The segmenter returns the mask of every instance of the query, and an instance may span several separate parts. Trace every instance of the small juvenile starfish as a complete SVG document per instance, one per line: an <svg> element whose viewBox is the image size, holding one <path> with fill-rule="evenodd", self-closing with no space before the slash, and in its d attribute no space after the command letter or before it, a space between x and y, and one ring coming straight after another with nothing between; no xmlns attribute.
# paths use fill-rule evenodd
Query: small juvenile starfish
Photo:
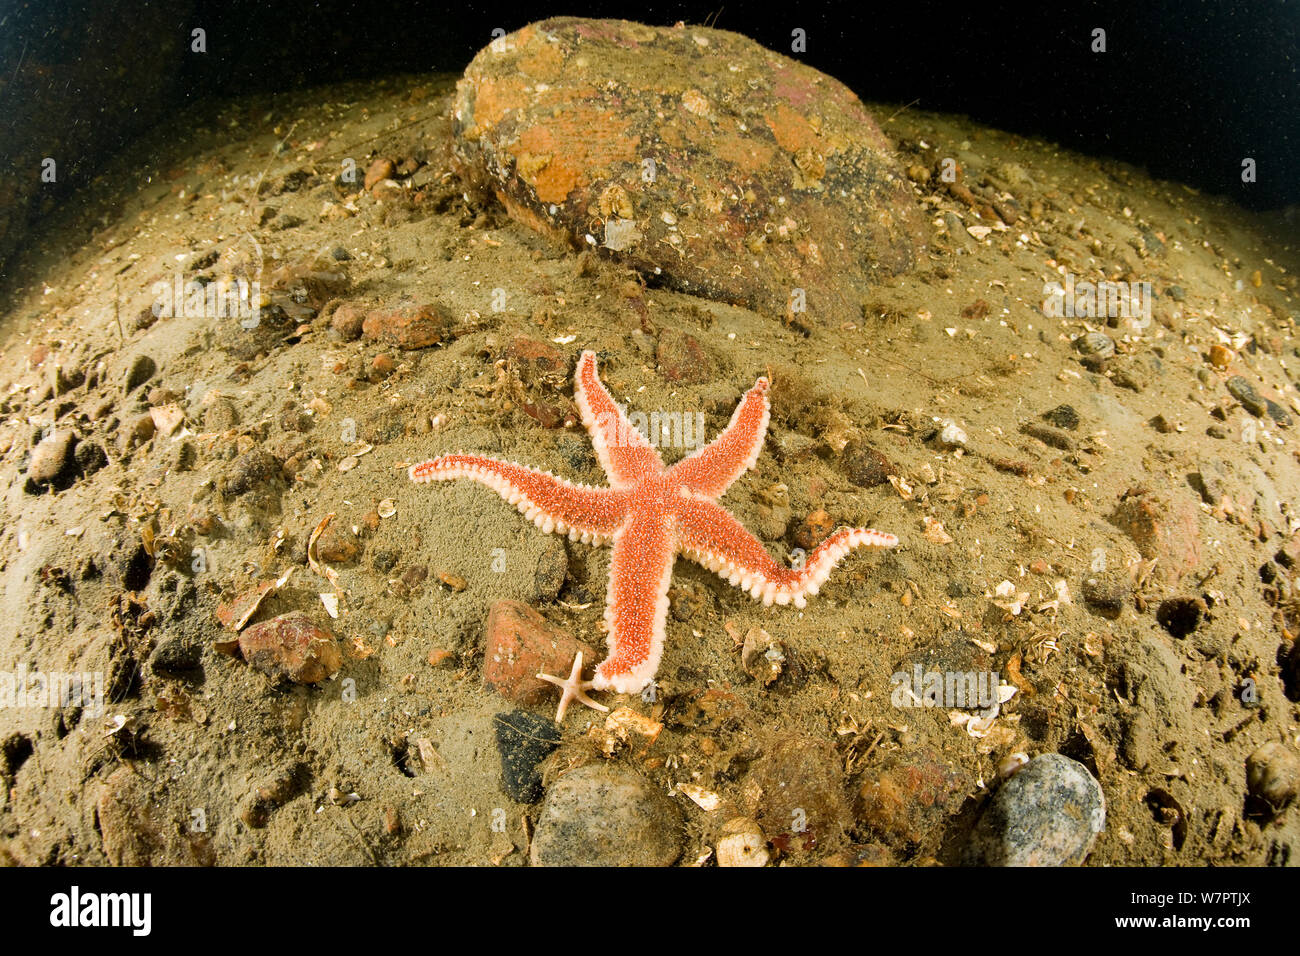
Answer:
<svg viewBox="0 0 1300 956"><path fill-rule="evenodd" d="M569 678L560 678L544 673L537 673L537 678L553 684L561 689L562 693L555 719L556 724L562 723L569 703L575 700L601 712L608 712L609 708L591 699L584 691L592 687L592 682L583 680L581 676L583 661L583 652L577 651Z"/></svg>
<svg viewBox="0 0 1300 956"><path fill-rule="evenodd" d="M898 538L877 530L839 528L811 552L801 570L786 568L770 557L763 544L715 501L758 460L769 419L768 380L761 376L742 400L724 431L708 445L666 469L657 450L630 422L598 378L595 352L583 351L575 375L575 398L598 459L610 481L609 489L573 484L544 471L476 455L449 454L411 466L408 477L415 482L468 478L490 487L546 532L567 533L571 540L613 545L606 612L609 654L586 687L629 694L639 692L654 679L663 651L671 572L677 553L690 558L769 605L791 603L802 609L808 595L816 594L836 564L856 546L894 547Z"/></svg>

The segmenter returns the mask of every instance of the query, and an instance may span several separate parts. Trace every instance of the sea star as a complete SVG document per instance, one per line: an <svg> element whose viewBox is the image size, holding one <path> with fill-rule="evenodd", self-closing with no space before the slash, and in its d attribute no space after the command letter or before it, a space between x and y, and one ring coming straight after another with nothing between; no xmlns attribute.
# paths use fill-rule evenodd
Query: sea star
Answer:
<svg viewBox="0 0 1300 956"><path fill-rule="evenodd" d="M537 673L537 678L553 684L561 689L562 693L555 719L556 724L562 723L569 704L575 700L601 712L608 712L609 708L593 700L584 692L592 687L592 682L582 680L581 676L583 661L583 653L579 650L576 655L568 678L561 678L544 673Z"/></svg>
<svg viewBox="0 0 1300 956"><path fill-rule="evenodd" d="M724 431L708 445L666 469L657 450L629 421L598 377L595 352L583 351L575 375L575 399L599 460L610 481L609 489L574 484L543 471L476 455L449 454L411 466L408 477L415 482L468 478L490 487L544 531L564 533L585 543L613 544L606 612L608 654L589 683L570 677L577 687L636 694L653 680L662 656L671 572L677 553L688 557L764 602L804 607L807 595L816 594L836 564L855 546L894 547L896 536L871 529L838 528L808 555L802 569L789 569L775 562L761 542L715 501L758 460L769 419L768 380L761 376L743 398Z"/></svg>

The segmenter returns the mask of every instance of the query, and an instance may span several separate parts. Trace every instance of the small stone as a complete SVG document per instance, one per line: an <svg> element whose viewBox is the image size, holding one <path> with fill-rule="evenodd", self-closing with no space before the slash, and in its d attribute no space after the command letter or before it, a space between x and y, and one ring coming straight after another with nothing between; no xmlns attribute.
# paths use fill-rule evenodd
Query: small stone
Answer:
<svg viewBox="0 0 1300 956"><path fill-rule="evenodd" d="M818 509L801 520L795 528L792 538L795 545L806 550L811 550L823 541L835 528L835 523L825 510Z"/></svg>
<svg viewBox="0 0 1300 956"><path fill-rule="evenodd" d="M321 532L316 541L315 551L318 558L329 564L348 564L356 560L360 552L361 547L359 539L349 528L336 525L332 523Z"/></svg>
<svg viewBox="0 0 1300 956"><path fill-rule="evenodd" d="M509 713L497 715L494 719L495 738L502 769L502 791L515 802L528 804L535 803L542 795L542 777L539 765L561 742L561 731L551 720L525 710L516 710Z"/></svg>
<svg viewBox="0 0 1300 956"><path fill-rule="evenodd" d="M206 432L220 433L235 428L239 423L240 417L233 399L227 396L218 396L208 406L203 414L203 427Z"/></svg>
<svg viewBox="0 0 1300 956"><path fill-rule="evenodd" d="M223 493L228 496L236 496L244 494L265 483L280 473L280 462L262 447L255 447L239 457L232 463L230 475L224 482Z"/></svg>
<svg viewBox="0 0 1300 956"><path fill-rule="evenodd" d="M370 365L369 376L372 381L381 381L391 376L396 367L396 363L391 357L383 353L379 353L373 358Z"/></svg>
<svg viewBox="0 0 1300 956"><path fill-rule="evenodd" d="M530 862L536 866L591 866L626 867L669 866L679 858L682 846L682 818L678 806L637 774L613 765L588 764L571 771L550 787L540 808L530 852Z"/></svg>
<svg viewBox="0 0 1300 956"><path fill-rule="evenodd" d="M367 170L364 180L364 189L369 192L377 183L391 178L395 169L395 163L390 159L383 156L374 160Z"/></svg>
<svg viewBox="0 0 1300 956"><path fill-rule="evenodd" d="M844 448L842 456L850 481L862 487L872 487L885 483L889 475L898 473L893 464L880 452L871 445L854 440L849 442Z"/></svg>
<svg viewBox="0 0 1300 956"><path fill-rule="evenodd" d="M1131 593L1131 582L1126 574L1116 571L1099 573L1085 579L1081 591L1085 602L1094 612L1109 619L1117 619L1129 601Z"/></svg>
<svg viewBox="0 0 1300 956"><path fill-rule="evenodd" d="M536 678L537 673L568 674L577 651L582 651L587 662L597 657L592 648L576 640L566 631L551 624L535 610L517 601L501 600L492 605L486 624L484 682L509 699L521 704L534 705L550 700L554 695L553 685Z"/></svg>
<svg viewBox="0 0 1300 956"><path fill-rule="evenodd" d="M754 627L748 631L742 648L741 659L742 667L749 676L767 686L773 683L781 673L786 661L785 647L762 628Z"/></svg>
<svg viewBox="0 0 1300 956"><path fill-rule="evenodd" d="M546 541L534 571L532 598L538 603L547 603L555 599L563 585L568 572L568 555L562 539L550 536Z"/></svg>
<svg viewBox="0 0 1300 956"><path fill-rule="evenodd" d="M74 453L74 458L77 469L85 477L93 474L108 464L108 457L103 447L96 443L87 441L78 443Z"/></svg>
<svg viewBox="0 0 1300 956"><path fill-rule="evenodd" d="M363 332L366 338L407 350L415 350L434 346L452 337L452 331L456 324L455 318L447 308L436 302L415 306L402 306L389 310L375 310L368 313L363 323Z"/></svg>
<svg viewBox="0 0 1300 956"><path fill-rule="evenodd" d="M1264 401L1265 408L1268 414L1274 421L1280 425L1290 425L1292 422L1292 418L1289 412L1284 408L1272 400L1265 398Z"/></svg>
<svg viewBox="0 0 1300 956"><path fill-rule="evenodd" d="M544 380L561 381L568 376L569 358L557 348L549 343L522 335L516 335L504 352L510 367L527 384L536 384Z"/></svg>
<svg viewBox="0 0 1300 956"><path fill-rule="evenodd" d="M1041 441L1051 447L1067 451L1074 450L1074 441L1065 431L1051 426L1036 422L1027 422L1021 426L1021 432Z"/></svg>
<svg viewBox="0 0 1300 956"><path fill-rule="evenodd" d="M57 483L69 476L75 464L73 453L76 436L71 430L61 429L52 431L37 444L31 454L27 470L27 478L37 485L48 485Z"/></svg>
<svg viewBox="0 0 1300 956"><path fill-rule="evenodd" d="M1159 495L1140 489L1128 491L1120 500L1108 520L1127 534L1133 540L1145 559L1158 559L1156 573L1163 579L1177 580L1200 564L1201 548L1198 505L1187 494Z"/></svg>
<svg viewBox="0 0 1300 956"><path fill-rule="evenodd" d="M1233 376L1226 381L1226 387L1229 393L1240 402L1245 409L1256 417L1264 417L1268 412L1268 407L1252 386L1242 376Z"/></svg>
<svg viewBox="0 0 1300 956"><path fill-rule="evenodd" d="M316 625L302 612L295 611L249 627L240 633L238 641L241 653L249 665L277 679L284 679L303 684L318 683L336 674L342 665L342 655L336 639L331 632Z"/></svg>
<svg viewBox="0 0 1300 956"><path fill-rule="evenodd" d="M368 310L364 304L357 302L344 302L336 307L330 319L331 328L345 341L354 341L362 335L364 323Z"/></svg>
<svg viewBox="0 0 1300 956"><path fill-rule="evenodd" d="M959 808L971 783L968 774L936 750L924 746L918 749L891 756L878 768L867 772L859 789L855 810L858 821L889 841L918 844L927 833L938 833L949 816Z"/></svg>
<svg viewBox="0 0 1300 956"><path fill-rule="evenodd" d="M675 329L666 329L659 336L656 355L660 373L671 381L689 384L701 384L714 380L717 375L715 364L694 335Z"/></svg>
<svg viewBox="0 0 1300 956"><path fill-rule="evenodd" d="M716 845L716 857L719 867L761 867L767 865L770 859L765 836L757 822L748 818L734 818L726 823Z"/></svg>
<svg viewBox="0 0 1300 956"><path fill-rule="evenodd" d="M1075 347L1082 357L1085 366L1095 371L1116 355L1115 342L1108 336L1099 332L1088 332L1075 340Z"/></svg>
<svg viewBox="0 0 1300 956"><path fill-rule="evenodd" d="M1070 404L1062 404L1042 414L1042 418L1050 424L1056 427L1072 431L1078 428L1080 419L1077 411Z"/></svg>
<svg viewBox="0 0 1300 956"><path fill-rule="evenodd" d="M139 355L134 360L128 371L124 384L124 393L129 394L150 379L157 372L157 366L154 360L146 355Z"/></svg>
<svg viewBox="0 0 1300 956"><path fill-rule="evenodd" d="M1228 348L1220 344L1214 344L1209 348L1208 359L1210 364L1220 369L1227 369L1235 357L1234 353Z"/></svg>
<svg viewBox="0 0 1300 956"><path fill-rule="evenodd" d="M1172 285L1165 290L1167 294L1175 301L1180 303L1185 302L1186 298L1185 290L1180 286L1176 285Z"/></svg>
<svg viewBox="0 0 1300 956"><path fill-rule="evenodd" d="M1256 749L1246 760L1246 773L1248 790L1251 796L1264 805L1261 809L1266 809L1269 816L1284 809L1293 802L1300 791L1300 760L1294 752L1280 742L1269 742Z"/></svg>
<svg viewBox="0 0 1300 956"><path fill-rule="evenodd" d="M990 801L972 833L967 853L972 863L995 866L1076 866L1083 863L1105 825L1105 798L1100 786L1083 765L1059 754L1048 753L1032 760L1003 784Z"/></svg>

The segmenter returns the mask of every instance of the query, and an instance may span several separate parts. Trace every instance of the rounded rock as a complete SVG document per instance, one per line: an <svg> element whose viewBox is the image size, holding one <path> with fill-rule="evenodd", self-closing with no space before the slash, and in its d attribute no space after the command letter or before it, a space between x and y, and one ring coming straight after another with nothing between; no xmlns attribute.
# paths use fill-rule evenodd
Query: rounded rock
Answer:
<svg viewBox="0 0 1300 956"><path fill-rule="evenodd" d="M550 787L541 807L529 859L534 866L669 866L677 860L682 850L682 818L677 806L636 772L590 763L570 772Z"/></svg>
<svg viewBox="0 0 1300 956"><path fill-rule="evenodd" d="M997 866L1048 866L1079 865L1084 861L1105 825L1105 799L1101 787L1083 765L1060 754L1048 753L1033 759L1002 785L985 810L975 828L967 852L972 862Z"/></svg>

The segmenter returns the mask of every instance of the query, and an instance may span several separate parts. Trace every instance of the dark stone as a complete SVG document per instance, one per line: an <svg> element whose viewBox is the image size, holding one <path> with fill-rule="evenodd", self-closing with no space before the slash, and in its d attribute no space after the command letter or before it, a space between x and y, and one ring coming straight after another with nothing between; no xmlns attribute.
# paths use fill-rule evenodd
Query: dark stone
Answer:
<svg viewBox="0 0 1300 956"><path fill-rule="evenodd" d="M519 709L494 717L494 732L502 770L502 790L515 802L529 804L536 802L543 795L539 764L560 745L561 730L550 720L525 710Z"/></svg>
<svg viewBox="0 0 1300 956"><path fill-rule="evenodd" d="M1080 422L1079 416L1076 410L1069 404L1063 404L1042 414L1043 419L1053 426L1071 431L1076 430Z"/></svg>

